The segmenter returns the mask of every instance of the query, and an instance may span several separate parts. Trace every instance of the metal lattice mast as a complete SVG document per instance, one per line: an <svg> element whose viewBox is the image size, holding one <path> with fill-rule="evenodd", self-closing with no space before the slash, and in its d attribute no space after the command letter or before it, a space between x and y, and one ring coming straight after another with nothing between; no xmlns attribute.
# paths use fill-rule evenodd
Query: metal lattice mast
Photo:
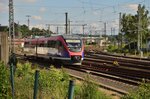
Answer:
<svg viewBox="0 0 150 99"><path fill-rule="evenodd" d="M10 46L9 51L14 52L14 45L13 40L15 35L14 32L14 13L13 4L13 0L9 0L9 34Z"/></svg>
<svg viewBox="0 0 150 99"><path fill-rule="evenodd" d="M11 84L12 90L12 99L14 99L14 91L15 93L14 88L14 72L16 71L14 71L16 67L17 61L16 57L14 53L14 36L15 36L14 32L15 34L14 29L14 13L13 4L13 0L9 0L9 45L10 45L9 49L10 53L9 62L8 62L10 66L10 72L11 70L10 77Z"/></svg>
<svg viewBox="0 0 150 99"><path fill-rule="evenodd" d="M26 15L27 19L28 17L27 23L28 21L28 28L30 31L30 19L28 18L32 17L30 15Z"/></svg>

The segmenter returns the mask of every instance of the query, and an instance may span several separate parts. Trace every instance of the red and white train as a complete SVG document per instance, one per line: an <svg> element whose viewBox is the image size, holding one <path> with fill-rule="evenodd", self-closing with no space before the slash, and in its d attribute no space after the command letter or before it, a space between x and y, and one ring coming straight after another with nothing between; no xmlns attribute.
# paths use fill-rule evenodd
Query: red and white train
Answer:
<svg viewBox="0 0 150 99"><path fill-rule="evenodd" d="M46 58L51 60L52 61L60 60L63 64L80 65L81 65L82 61L84 58L84 47L82 39L78 36L72 35L58 35L56 36L45 37L30 39L25 39L24 47L24 51L26 56L32 56Z"/></svg>

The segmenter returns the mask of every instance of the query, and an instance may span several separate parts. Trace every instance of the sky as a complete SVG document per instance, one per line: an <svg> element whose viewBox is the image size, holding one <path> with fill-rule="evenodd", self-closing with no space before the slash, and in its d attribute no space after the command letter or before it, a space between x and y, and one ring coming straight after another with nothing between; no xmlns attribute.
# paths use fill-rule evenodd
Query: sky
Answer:
<svg viewBox="0 0 150 99"><path fill-rule="evenodd" d="M14 22L18 23L21 25L26 24L24 25L28 25L28 19L27 15L31 15L30 16L29 18L30 22L29 24L30 28L35 27L42 29L48 29L48 25L46 24L50 24L50 30L54 32L58 32L57 31L61 34L65 33L65 26L64 28L65 20L65 14L67 11L68 15L68 19L70 22L70 30L72 34L77 34L75 33L82 34L83 32L83 25L85 25L84 28L84 33L87 34L103 34L104 28L104 23L106 23L106 30L108 35L112 34L110 33L116 34L118 33L119 21L119 13L123 14L124 13L131 14L135 15L137 10L138 4L140 4L145 5L146 9L150 11L150 0L13 0L14 10ZM8 4L9 6L9 0L0 0L0 24L3 26L8 26L9 22L9 9Z"/></svg>

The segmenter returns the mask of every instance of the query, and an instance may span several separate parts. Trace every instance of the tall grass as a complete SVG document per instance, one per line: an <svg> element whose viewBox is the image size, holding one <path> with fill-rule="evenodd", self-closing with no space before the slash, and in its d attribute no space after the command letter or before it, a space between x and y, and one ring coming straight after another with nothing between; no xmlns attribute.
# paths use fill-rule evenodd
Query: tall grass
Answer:
<svg viewBox="0 0 150 99"><path fill-rule="evenodd" d="M77 86L75 89L75 97L74 95L75 99L111 99L111 98L107 96L102 92L99 92L101 91L97 88L99 88L98 85L97 85L91 82L95 81L89 77L91 76L89 74L85 77L85 81L82 81L84 82L80 85L82 86Z"/></svg>
<svg viewBox="0 0 150 99"><path fill-rule="evenodd" d="M38 98L41 99L52 99L50 98L59 99L65 99L67 97L67 93L69 78L69 76L65 75L67 74L62 71L64 70L58 70L53 67L52 66L49 70L43 69L44 70L40 70L39 79L38 78L39 83L38 92ZM15 94L16 98L20 99L20 96L23 99L32 99L33 97L34 78L34 74L35 70L31 69L31 64L29 63L25 63L27 64L18 64L16 71L15 82Z"/></svg>
<svg viewBox="0 0 150 99"><path fill-rule="evenodd" d="M7 68L6 67L3 62L0 62L0 99L6 99L10 98L11 93L10 92L11 87L9 81L9 72Z"/></svg>
<svg viewBox="0 0 150 99"><path fill-rule="evenodd" d="M69 83L69 77L65 72L64 74L63 70L57 70L53 67L52 66L48 72L48 70L44 70L40 72L39 85L40 92L39 97L42 97L44 99L65 99L67 96L68 87Z"/></svg>
<svg viewBox="0 0 150 99"><path fill-rule="evenodd" d="M24 64L18 64L17 67L15 75L15 81L14 79L15 83L15 98L18 99L22 98L23 99L32 99L33 97L33 92L34 78L34 70L31 69L31 65L30 63L26 63Z"/></svg>
<svg viewBox="0 0 150 99"><path fill-rule="evenodd" d="M37 98L40 99L66 99L68 96L68 92L69 82L70 78L68 74L65 73L63 69L57 70L59 69L55 69L52 65L51 68L49 70L45 69L40 69L39 77L38 82L39 82L38 89L38 93ZM34 78L35 72L38 68L33 68L30 63L26 62L28 63L22 64L18 63L14 78L14 83L15 95L15 99L33 99ZM107 98L106 95L100 93L98 89L98 86L92 83L90 77L88 76L81 86L75 86L75 90L74 97L76 99L109 99L111 98ZM0 63L0 99L11 99L11 88L9 78L10 78L9 71L3 63Z"/></svg>
<svg viewBox="0 0 150 99"><path fill-rule="evenodd" d="M145 82L141 83L141 84L137 90L133 92L131 92L127 95L124 96L120 99L150 99L150 83L146 83Z"/></svg>

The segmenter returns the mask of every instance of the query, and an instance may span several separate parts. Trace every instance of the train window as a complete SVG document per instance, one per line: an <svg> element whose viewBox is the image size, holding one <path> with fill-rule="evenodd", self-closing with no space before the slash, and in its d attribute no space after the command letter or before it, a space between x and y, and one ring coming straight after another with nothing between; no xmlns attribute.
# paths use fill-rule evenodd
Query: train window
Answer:
<svg viewBox="0 0 150 99"><path fill-rule="evenodd" d="M39 44L39 47L44 47L44 44Z"/></svg>
<svg viewBox="0 0 150 99"><path fill-rule="evenodd" d="M50 47L50 41L47 42L47 47Z"/></svg>
<svg viewBox="0 0 150 99"><path fill-rule="evenodd" d="M70 51L76 52L81 51L81 45L82 43L80 39L67 39L66 42L68 47Z"/></svg>
<svg viewBox="0 0 150 99"><path fill-rule="evenodd" d="M60 47L61 45L62 47L62 42L60 41L58 41Z"/></svg>
<svg viewBox="0 0 150 99"><path fill-rule="evenodd" d="M52 45L53 41L49 40L47 44L48 47L52 47L53 43Z"/></svg>
<svg viewBox="0 0 150 99"><path fill-rule="evenodd" d="M68 47L81 47L81 40L66 40Z"/></svg>
<svg viewBox="0 0 150 99"><path fill-rule="evenodd" d="M56 41L56 46L62 46L62 45L61 41Z"/></svg>
<svg viewBox="0 0 150 99"><path fill-rule="evenodd" d="M47 47L55 48L56 42L57 41L49 40L47 44L49 46Z"/></svg>
<svg viewBox="0 0 150 99"><path fill-rule="evenodd" d="M55 41L51 41L51 47L54 48L55 46Z"/></svg>

